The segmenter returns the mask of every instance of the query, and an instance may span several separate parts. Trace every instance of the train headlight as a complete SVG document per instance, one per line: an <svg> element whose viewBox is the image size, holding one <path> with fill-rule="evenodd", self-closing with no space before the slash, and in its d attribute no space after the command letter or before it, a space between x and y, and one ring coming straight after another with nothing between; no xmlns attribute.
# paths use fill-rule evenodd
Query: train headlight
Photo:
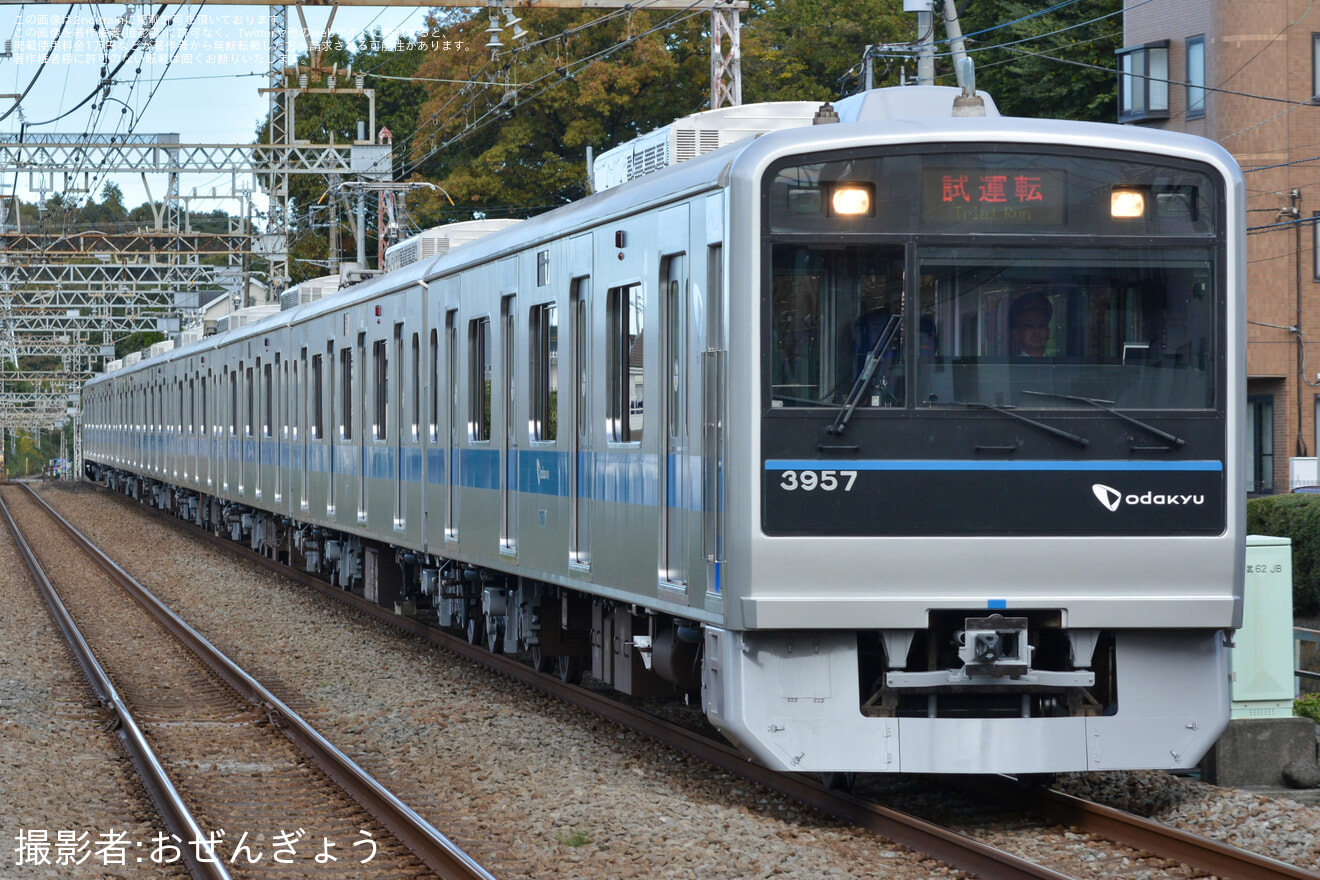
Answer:
<svg viewBox="0 0 1320 880"><path fill-rule="evenodd" d="M850 184L837 185L833 190L831 198L831 207L834 214L841 216L855 216L870 215L872 207L872 187L868 185Z"/></svg>
<svg viewBox="0 0 1320 880"><path fill-rule="evenodd" d="M1146 210L1146 194L1143 190L1134 188L1115 187L1111 192L1111 217L1115 219L1139 219L1145 216Z"/></svg>

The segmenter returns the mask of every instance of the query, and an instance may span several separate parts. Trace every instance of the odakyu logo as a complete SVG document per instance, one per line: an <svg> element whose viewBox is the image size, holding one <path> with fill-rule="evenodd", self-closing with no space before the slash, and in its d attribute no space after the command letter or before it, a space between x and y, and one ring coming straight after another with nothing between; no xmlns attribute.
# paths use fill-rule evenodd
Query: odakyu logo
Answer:
<svg viewBox="0 0 1320 880"><path fill-rule="evenodd" d="M1097 483L1092 486L1093 493L1099 502L1111 512L1116 512L1121 505L1136 506L1198 506L1205 504L1205 496L1201 494L1179 494L1147 492L1140 494L1125 494L1110 486Z"/></svg>

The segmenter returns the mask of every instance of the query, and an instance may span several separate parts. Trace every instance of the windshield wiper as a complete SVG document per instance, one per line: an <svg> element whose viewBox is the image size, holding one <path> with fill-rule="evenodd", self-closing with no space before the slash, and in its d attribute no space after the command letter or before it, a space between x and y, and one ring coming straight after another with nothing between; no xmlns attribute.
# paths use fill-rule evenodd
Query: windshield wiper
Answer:
<svg viewBox="0 0 1320 880"><path fill-rule="evenodd" d="M985 409L991 410L1021 421L1084 447L1089 445L1089 440L1079 435L1060 429L1048 424L1025 416L1013 411L1014 407L997 404L990 404L975 402L964 402L960 401L955 404L967 408Z"/></svg>
<svg viewBox="0 0 1320 880"><path fill-rule="evenodd" d="M870 382L871 378L881 359L888 350L901 324L901 315L891 315L875 343L867 354L862 371L857 378L833 424L825 429L828 435L837 437L842 434Z"/></svg>
<svg viewBox="0 0 1320 880"><path fill-rule="evenodd" d="M1083 402L1102 410L1146 431L1178 447L1185 445L1185 440L1135 418L1114 408L1113 401L1041 391L1029 390L1024 389L1022 393L1064 400Z"/></svg>

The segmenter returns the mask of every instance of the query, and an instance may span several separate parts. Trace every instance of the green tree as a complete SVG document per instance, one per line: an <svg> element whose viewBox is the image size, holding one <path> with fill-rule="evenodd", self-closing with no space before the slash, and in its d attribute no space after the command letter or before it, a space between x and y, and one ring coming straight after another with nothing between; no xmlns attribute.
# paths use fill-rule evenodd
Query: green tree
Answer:
<svg viewBox="0 0 1320 880"><path fill-rule="evenodd" d="M467 219L475 208L490 216L525 215L580 198L587 193L585 154L588 147L599 152L702 108L709 101L709 49L706 14L678 15L656 12L628 12L602 16L599 10L522 9L522 26L534 35L523 48L509 47L493 60L486 48L488 20L484 12L445 27L450 42L463 48L431 53L418 73L430 80L417 131L410 144L409 172L440 183L446 194L419 195L411 204L426 220Z"/></svg>
<svg viewBox="0 0 1320 880"><path fill-rule="evenodd" d="M153 344L165 340L165 334L154 331L137 331L120 338L115 343L115 357L121 359L127 354L138 351L143 351Z"/></svg>
<svg viewBox="0 0 1320 880"><path fill-rule="evenodd" d="M969 54L975 61L977 88L991 93L1003 115L1113 122L1118 118L1114 51L1122 47L1122 0L1082 0L1040 15L1041 4L1017 0L966 0L961 16L962 30L967 36Z"/></svg>
<svg viewBox="0 0 1320 880"><path fill-rule="evenodd" d="M916 16L902 13L901 5L891 0L852 0L843 4L817 0L753 0L742 33L743 62L742 67L744 101L834 100L857 86L862 57L867 46L880 43L916 40ZM898 85L898 69L888 70L881 64L875 86Z"/></svg>
<svg viewBox="0 0 1320 880"><path fill-rule="evenodd" d="M124 219L128 213L124 204L122 190L115 182L106 182L102 189L102 198L100 207L104 215L117 221Z"/></svg>

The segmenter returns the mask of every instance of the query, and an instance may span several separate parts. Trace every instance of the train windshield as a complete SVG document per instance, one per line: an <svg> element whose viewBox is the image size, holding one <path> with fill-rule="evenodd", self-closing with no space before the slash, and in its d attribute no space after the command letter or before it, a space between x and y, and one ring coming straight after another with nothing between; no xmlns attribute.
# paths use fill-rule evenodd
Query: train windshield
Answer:
<svg viewBox="0 0 1320 880"><path fill-rule="evenodd" d="M781 168L771 175L768 216L768 390L770 407L834 407L854 404L863 409L995 406L1026 408L1087 408L1099 405L1152 410L1214 410L1222 329L1218 324L1216 207L1219 198L1208 174L1189 168L1080 156L994 153L873 156Z"/></svg>

